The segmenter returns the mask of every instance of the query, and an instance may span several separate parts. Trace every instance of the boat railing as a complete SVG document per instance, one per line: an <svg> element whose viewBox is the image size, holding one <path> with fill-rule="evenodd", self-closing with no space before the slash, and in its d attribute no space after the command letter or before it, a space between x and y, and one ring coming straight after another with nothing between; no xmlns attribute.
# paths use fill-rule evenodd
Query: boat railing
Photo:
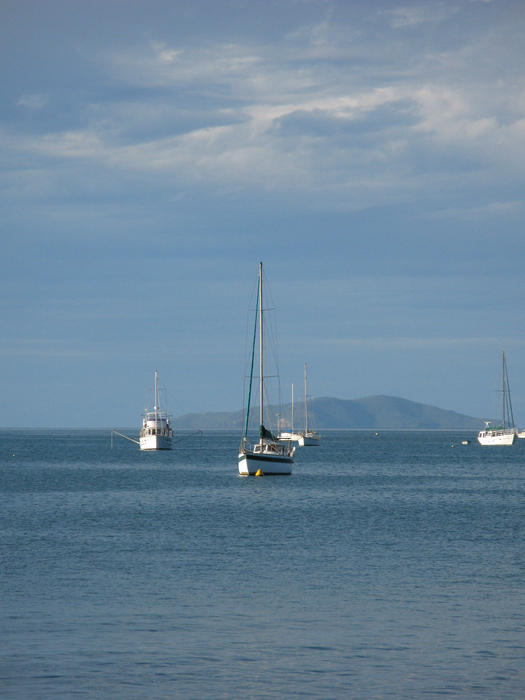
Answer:
<svg viewBox="0 0 525 700"><path fill-rule="evenodd" d="M256 443L251 444L245 436L241 443L241 450L251 452L256 454L273 455L288 455L290 452L290 448L288 443L281 444L270 441L263 440Z"/></svg>
<svg viewBox="0 0 525 700"><path fill-rule="evenodd" d="M143 437L150 435L154 435L172 437L173 432L169 425L165 425L160 427L143 426L140 434Z"/></svg>
<svg viewBox="0 0 525 700"><path fill-rule="evenodd" d="M151 421L169 421L170 415L165 411L148 411L144 413L144 419Z"/></svg>
<svg viewBox="0 0 525 700"><path fill-rule="evenodd" d="M505 428L501 427L487 428L483 429L485 430L480 431L480 436L492 436L507 435L512 434L518 431L514 428Z"/></svg>

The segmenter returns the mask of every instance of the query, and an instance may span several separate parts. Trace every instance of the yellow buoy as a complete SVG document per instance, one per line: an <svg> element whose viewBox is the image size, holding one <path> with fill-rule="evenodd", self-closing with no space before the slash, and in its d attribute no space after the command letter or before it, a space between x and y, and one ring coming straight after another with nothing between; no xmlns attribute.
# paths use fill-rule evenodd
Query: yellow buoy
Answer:
<svg viewBox="0 0 525 700"><path fill-rule="evenodd" d="M256 473L255 472L255 476L263 476L263 473L261 469L258 469Z"/></svg>

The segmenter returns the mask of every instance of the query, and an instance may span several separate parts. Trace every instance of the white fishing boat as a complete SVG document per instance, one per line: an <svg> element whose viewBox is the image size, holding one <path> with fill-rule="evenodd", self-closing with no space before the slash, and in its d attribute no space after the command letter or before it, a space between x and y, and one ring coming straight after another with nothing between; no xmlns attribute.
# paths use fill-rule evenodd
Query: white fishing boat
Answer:
<svg viewBox="0 0 525 700"><path fill-rule="evenodd" d="M307 446L320 446L320 435L316 432L310 429L308 425L308 407L307 384L307 366L304 362L304 401L305 423L305 429L299 434L298 445L302 447Z"/></svg>
<svg viewBox="0 0 525 700"><path fill-rule="evenodd" d="M160 408L159 402L158 381L158 374L155 370L154 379L154 406L152 410L147 410L144 414L142 427L140 431L139 444L141 450L168 450L172 449L172 442L173 432L170 423L170 417L166 411Z"/></svg>
<svg viewBox="0 0 525 700"><path fill-rule="evenodd" d="M517 432L514 422L507 369L504 350L502 352L502 422L500 426L491 426L489 421L485 421L485 427L478 434L478 442L482 445L504 446L514 444Z"/></svg>
<svg viewBox="0 0 525 700"><path fill-rule="evenodd" d="M251 363L245 424L238 457L238 464L239 474L243 476L254 475L291 475L295 448L290 442L281 442L264 425L264 373L263 354L264 350L263 299L262 261L259 265L258 287L251 359ZM259 438L258 442L251 444L248 439L248 431L255 352L257 328L259 332Z"/></svg>

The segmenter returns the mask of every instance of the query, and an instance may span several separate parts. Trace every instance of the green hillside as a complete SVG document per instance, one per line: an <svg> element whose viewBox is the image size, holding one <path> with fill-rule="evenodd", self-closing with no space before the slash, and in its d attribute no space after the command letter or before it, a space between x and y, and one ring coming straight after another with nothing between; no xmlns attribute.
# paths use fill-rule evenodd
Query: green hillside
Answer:
<svg viewBox="0 0 525 700"><path fill-rule="evenodd" d="M325 397L310 400L308 404L309 425L316 429L469 429L475 430L480 428L482 420L451 411L397 397L383 396L379 395L349 400ZM174 423L175 427L186 429L241 429L244 421L244 411L219 412L196 414L186 414L175 419ZM277 420L277 413L281 413L281 427L289 427L291 422L291 404L286 404L280 410L272 406L268 411L269 421L275 426ZM295 404L294 415L295 427L300 429L304 423L304 403ZM252 413L251 427L255 427L258 413L255 407Z"/></svg>

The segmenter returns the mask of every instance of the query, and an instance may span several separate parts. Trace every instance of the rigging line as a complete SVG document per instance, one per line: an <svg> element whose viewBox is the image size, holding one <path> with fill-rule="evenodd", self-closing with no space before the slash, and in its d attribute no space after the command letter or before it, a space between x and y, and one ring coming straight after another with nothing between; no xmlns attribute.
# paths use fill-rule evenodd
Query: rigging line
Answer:
<svg viewBox="0 0 525 700"><path fill-rule="evenodd" d="M125 435L115 430L114 430L112 431L111 432L111 447L113 447L113 435L115 434L137 444L141 444L140 443L139 441L135 439Z"/></svg>
<svg viewBox="0 0 525 700"><path fill-rule="evenodd" d="M507 365L505 359L505 371L506 393L506 398L508 406L507 405L508 411L508 416L510 420L510 427L514 427L514 421L512 403L510 391L510 385Z"/></svg>
<svg viewBox="0 0 525 700"><path fill-rule="evenodd" d="M244 360L243 365L242 400L242 414L244 414L246 407L247 380L249 377L248 370L250 362L250 356L249 349L252 332L252 305L258 292L258 284L250 295L250 302L246 311L244 341L244 349L243 356Z"/></svg>

